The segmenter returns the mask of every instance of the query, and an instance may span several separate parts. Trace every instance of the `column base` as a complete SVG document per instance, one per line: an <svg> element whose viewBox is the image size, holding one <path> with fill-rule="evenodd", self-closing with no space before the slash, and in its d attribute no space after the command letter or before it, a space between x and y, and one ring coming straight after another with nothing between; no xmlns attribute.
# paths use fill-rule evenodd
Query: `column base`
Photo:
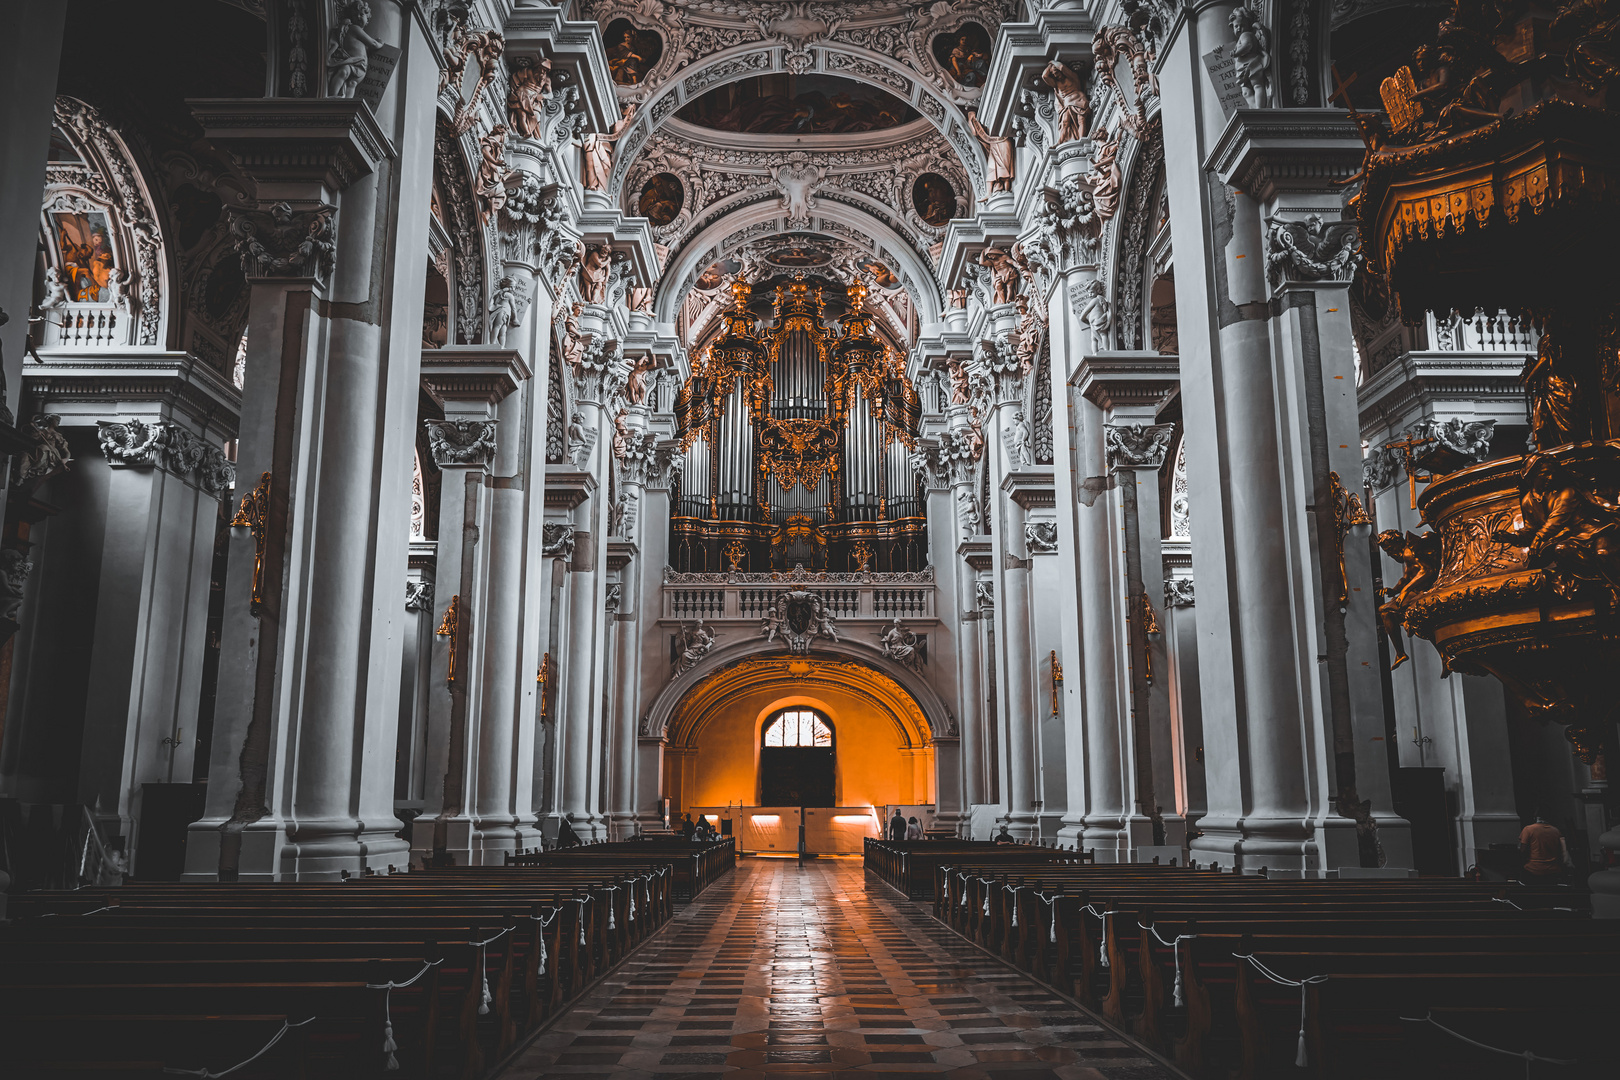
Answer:
<svg viewBox="0 0 1620 1080"><path fill-rule="evenodd" d="M1319 877L1322 873L1321 836L1301 818L1218 818L1209 814L1198 822L1203 835L1193 840L1189 849L1190 859L1237 872L1257 874L1264 870L1270 877ZM1353 821L1342 819L1352 832L1349 842L1354 850Z"/></svg>
<svg viewBox="0 0 1620 1080"><path fill-rule="evenodd" d="M384 828L368 828L356 819L327 819L301 822L290 827L279 818L267 817L235 829L222 821L205 819L194 824L188 832L186 869L182 880L201 881L222 880L221 863L234 864L234 881L315 881L340 879L345 871L351 876L362 876L367 870L378 873L404 870L411 847L394 832ZM224 878L232 876L227 868Z"/></svg>
<svg viewBox="0 0 1620 1080"><path fill-rule="evenodd" d="M1130 861L1131 840L1125 819L1118 816L1087 816L1081 823L1081 846L1094 852L1095 861L1099 863L1121 863Z"/></svg>

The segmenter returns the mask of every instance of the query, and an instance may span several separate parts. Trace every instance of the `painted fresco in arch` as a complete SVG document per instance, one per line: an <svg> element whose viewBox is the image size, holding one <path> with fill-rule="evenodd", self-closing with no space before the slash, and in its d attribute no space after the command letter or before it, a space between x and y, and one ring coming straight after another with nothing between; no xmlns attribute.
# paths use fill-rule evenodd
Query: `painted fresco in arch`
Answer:
<svg viewBox="0 0 1620 1080"><path fill-rule="evenodd" d="M104 211L66 212L58 211L51 214L55 242L60 260L62 282L68 287L70 299L77 302L103 303L112 301L111 280L116 263L108 219Z"/></svg>
<svg viewBox="0 0 1620 1080"><path fill-rule="evenodd" d="M662 37L656 32L636 26L628 19L621 18L610 23L603 35L611 74L616 84L628 86L638 85L655 66L662 57L664 45Z"/></svg>
<svg viewBox="0 0 1620 1080"><path fill-rule="evenodd" d="M969 88L983 87L988 70L991 50L991 39L984 27L977 23L969 21L961 24L957 29L936 34L931 43L931 50L940 67L961 86Z"/></svg>
<svg viewBox="0 0 1620 1080"><path fill-rule="evenodd" d="M649 178L640 193L637 205L641 216L647 218L654 227L661 227L672 223L682 210L685 199L684 187L678 177L671 173L661 172Z"/></svg>
<svg viewBox="0 0 1620 1080"><path fill-rule="evenodd" d="M922 173L915 180L912 193L913 205L919 217L928 224L935 227L943 227L956 215L957 197L955 191L944 177L934 173Z"/></svg>
<svg viewBox="0 0 1620 1080"><path fill-rule="evenodd" d="M676 115L682 121L717 130L761 134L818 134L863 132L897 127L921 118L911 106L878 88L844 78L817 74L798 75L779 73L757 76L716 87L686 105Z"/></svg>

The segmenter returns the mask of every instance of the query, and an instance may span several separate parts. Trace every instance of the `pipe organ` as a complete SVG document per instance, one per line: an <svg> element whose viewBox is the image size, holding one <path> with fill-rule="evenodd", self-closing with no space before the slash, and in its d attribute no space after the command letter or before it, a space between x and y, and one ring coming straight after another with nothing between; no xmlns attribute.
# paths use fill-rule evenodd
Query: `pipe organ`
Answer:
<svg viewBox="0 0 1620 1080"><path fill-rule="evenodd" d="M754 287L740 281L732 284L734 306L721 316L721 333L694 361L692 376L677 397L676 410L685 459L671 527L671 561L676 570L705 572L807 569L841 571L915 571L928 564L925 510L910 461L920 418L920 399L904 373L904 355L878 338L874 315L864 310L865 286L847 286L848 310L829 328L822 286L800 275L776 285L770 326L761 331L750 305Z"/></svg>

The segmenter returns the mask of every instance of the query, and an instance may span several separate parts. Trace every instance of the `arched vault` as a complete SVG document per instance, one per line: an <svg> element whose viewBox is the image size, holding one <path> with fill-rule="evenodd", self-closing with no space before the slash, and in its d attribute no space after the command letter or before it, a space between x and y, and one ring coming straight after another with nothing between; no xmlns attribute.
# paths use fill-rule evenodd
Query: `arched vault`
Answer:
<svg viewBox="0 0 1620 1080"><path fill-rule="evenodd" d="M689 742L720 696L735 690L737 678L769 681L786 677L788 663L809 665L802 674L868 696L896 718L915 745L957 738L955 717L926 678L885 658L873 649L847 641L818 642L815 653L804 658L778 651L760 652L758 640L744 640L717 647L692 668L667 682L643 719L640 732L643 738L663 738L678 746Z"/></svg>

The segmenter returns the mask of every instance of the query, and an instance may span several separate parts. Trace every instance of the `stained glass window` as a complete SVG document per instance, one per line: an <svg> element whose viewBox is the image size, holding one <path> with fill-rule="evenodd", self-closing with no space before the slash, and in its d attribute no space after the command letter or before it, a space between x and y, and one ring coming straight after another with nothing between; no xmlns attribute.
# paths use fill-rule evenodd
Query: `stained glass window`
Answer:
<svg viewBox="0 0 1620 1080"><path fill-rule="evenodd" d="M830 748L832 744L832 732L825 722L816 712L806 709L787 709L777 715L765 724L763 745L767 747L819 747Z"/></svg>

